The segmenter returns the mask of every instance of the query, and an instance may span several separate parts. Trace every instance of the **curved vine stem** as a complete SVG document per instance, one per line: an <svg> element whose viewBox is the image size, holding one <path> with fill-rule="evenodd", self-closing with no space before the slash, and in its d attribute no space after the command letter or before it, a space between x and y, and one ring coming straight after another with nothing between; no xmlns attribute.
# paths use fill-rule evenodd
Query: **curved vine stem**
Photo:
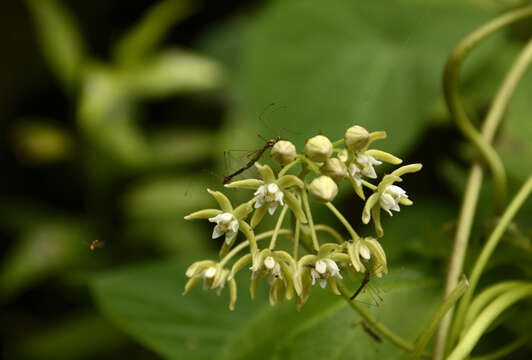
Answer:
<svg viewBox="0 0 532 360"><path fill-rule="evenodd" d="M333 237L341 244L345 242L345 240L340 233L333 228L327 225L323 224L316 224L315 226L315 230L317 231L321 231L329 233L332 237Z"/></svg>
<svg viewBox="0 0 532 360"><path fill-rule="evenodd" d="M515 90L517 84L527 70L531 60L531 47L530 43L525 48L504 80L489 110L482 128L482 135L479 140L478 132L471 124L458 98L458 78L461 62L467 53L482 39L502 27L532 15L532 5L508 13L486 24L465 38L457 47L447 62L444 81L444 88L446 95L446 99L453 115L461 128L465 127L471 136L482 143L486 147L492 140L510 98ZM483 177L483 171L480 163L476 162L472 166L468 177L453 247L446 284L445 295L449 294L455 287L462 270L466 250ZM443 319L435 342L434 353L434 360L441 360L445 350L447 337L453 313L452 308ZM498 187L506 183L503 177L502 184L499 178ZM493 171L494 164L491 167Z"/></svg>
<svg viewBox="0 0 532 360"><path fill-rule="evenodd" d="M494 180L495 200L499 207L503 207L506 190L506 177L504 168L502 162L493 148L490 144L491 139L484 136L475 128L468 117L460 100L458 87L461 67L462 63L473 48L481 41L485 38L501 28L507 25L532 15L532 6L513 11L501 16L494 20L482 26L463 39L454 49L448 57L444 71L443 86L446 101L452 116L459 128L463 133L477 148L488 165L493 175ZM493 133L496 127L495 125L492 132Z"/></svg>
<svg viewBox="0 0 532 360"><path fill-rule="evenodd" d="M336 208L331 202L324 203L329 209L339 220L344 226L353 240L356 240L360 238L360 237L349 223L345 218Z"/></svg>
<svg viewBox="0 0 532 360"><path fill-rule="evenodd" d="M485 267L500 239L508 227L515 215L532 192L532 174L516 195L499 221L497 225L489 237L480 254L472 270L470 280L470 287L459 304L450 337L450 344L452 344L457 337L464 322L464 318L476 286Z"/></svg>

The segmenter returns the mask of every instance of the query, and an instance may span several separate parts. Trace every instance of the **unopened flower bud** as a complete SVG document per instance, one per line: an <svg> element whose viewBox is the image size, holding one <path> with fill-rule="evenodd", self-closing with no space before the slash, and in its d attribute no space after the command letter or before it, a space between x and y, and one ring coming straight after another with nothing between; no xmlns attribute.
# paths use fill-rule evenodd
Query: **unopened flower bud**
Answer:
<svg viewBox="0 0 532 360"><path fill-rule="evenodd" d="M345 132L344 137L344 142L346 147L351 151L356 152L361 150L368 145L370 135L366 129L360 126L356 125L351 127Z"/></svg>
<svg viewBox="0 0 532 360"><path fill-rule="evenodd" d="M328 202L333 200L338 192L338 186L330 177L326 176L321 176L314 179L311 183L309 187L310 192L313 197L318 201L323 202Z"/></svg>
<svg viewBox="0 0 532 360"><path fill-rule="evenodd" d="M311 160L317 162L323 162L328 159L331 155L333 150L333 146L330 140L326 137L322 135L317 135L307 140L304 148L304 152L307 157Z"/></svg>
<svg viewBox="0 0 532 360"><path fill-rule="evenodd" d="M321 173L331 178L338 184L344 180L347 175L347 170L345 165L337 158L329 158L320 169Z"/></svg>
<svg viewBox="0 0 532 360"><path fill-rule="evenodd" d="M293 143L289 141L281 140L275 144L271 150L270 155L276 162L283 166L291 162L295 159L296 155L296 149Z"/></svg>

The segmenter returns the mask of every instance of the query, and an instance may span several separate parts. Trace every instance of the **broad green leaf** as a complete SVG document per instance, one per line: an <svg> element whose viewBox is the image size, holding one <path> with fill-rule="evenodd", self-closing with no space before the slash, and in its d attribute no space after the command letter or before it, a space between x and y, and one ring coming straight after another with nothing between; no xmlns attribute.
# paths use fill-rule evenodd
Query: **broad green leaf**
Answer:
<svg viewBox="0 0 532 360"><path fill-rule="evenodd" d="M188 15L191 9L190 1L186 0L163 0L154 5L144 16L134 28L123 37L117 44L115 50L115 55L119 62L127 64L138 62L151 53L162 41L172 26Z"/></svg>
<svg viewBox="0 0 532 360"><path fill-rule="evenodd" d="M51 0L25 0L33 17L40 47L47 62L50 67L62 84L68 91L72 91L79 78L81 66L84 59L85 53L83 40L75 20L67 10L62 6L61 1Z"/></svg>
<svg viewBox="0 0 532 360"><path fill-rule="evenodd" d="M241 75L243 103L254 119L267 104L274 102L287 108L268 119L269 125L282 131L283 127L301 134L294 137L300 143L311 135L321 131L334 138L340 138L347 127L354 123L360 124L371 130L386 130L390 137L381 145L386 150L400 155L414 141L426 124L426 114L441 94L441 72L447 54L462 37L489 18L486 13L470 6L456 3L416 3L397 0L356 2L345 0L328 3L313 1L275 1L260 14L252 27L245 52Z"/></svg>
<svg viewBox="0 0 532 360"><path fill-rule="evenodd" d="M361 329L360 319L348 306L342 298L315 286L309 301L300 312L296 311L293 302L288 302L280 308L266 304L266 293L260 292L254 302L249 300L247 274L239 278L239 297L235 311L227 310L227 288L219 298L212 291L202 292L199 285L184 297L180 295L186 280L184 274L185 266L174 263L162 263L128 268L100 276L91 283L97 303L106 315L116 324L139 341L168 359L323 359L398 359L406 355L385 340L380 344L376 343ZM432 281L414 272L405 271L395 274L393 270L380 284L383 301L379 307L369 308L378 319L410 341L414 340L431 315L438 302L438 294ZM353 289L359 284L360 278L351 284ZM368 301L368 296L362 296L358 301Z"/></svg>
<svg viewBox="0 0 532 360"><path fill-rule="evenodd" d="M213 89L220 85L222 80L222 70L218 63L205 57L181 50L171 49L173 50L167 50L147 59L141 64L132 68L129 68L122 74L125 85L132 94L142 98L157 98L166 97L174 94L183 93Z"/></svg>

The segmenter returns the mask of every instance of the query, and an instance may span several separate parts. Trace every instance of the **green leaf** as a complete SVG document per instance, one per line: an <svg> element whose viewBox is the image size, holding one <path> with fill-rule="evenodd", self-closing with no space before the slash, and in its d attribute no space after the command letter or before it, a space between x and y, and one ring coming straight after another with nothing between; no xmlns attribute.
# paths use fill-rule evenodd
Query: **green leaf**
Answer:
<svg viewBox="0 0 532 360"><path fill-rule="evenodd" d="M405 355L385 340L379 345L362 330L358 316L350 309L342 298L315 286L308 302L300 312L296 311L293 301L284 304L283 308L273 307L266 303L267 296L265 291L253 302L249 301L247 275L237 279L239 284L239 297L235 311L229 312L227 288L219 298L212 291L202 292L199 285L184 297L180 295L186 280L184 274L185 266L174 263L162 263L128 268L101 276L93 281L91 286L97 302L104 313L120 327L142 343L168 359L323 359L398 359ZM392 269L390 274L378 284L382 291L383 303L378 307L369 307L376 317L409 341L413 341L430 317L438 302L439 293L434 286L434 282L416 273L405 271L396 273ZM360 278L351 284L354 290L359 284ZM366 295L360 297L359 301L369 301Z"/></svg>
<svg viewBox="0 0 532 360"><path fill-rule="evenodd" d="M320 131L336 139L341 137L345 129L355 123L372 130L385 130L391 135L383 144L384 149L399 156L414 141L426 124L426 114L441 95L441 72L447 54L460 39L488 18L485 13L470 6L456 3L415 3L397 0L355 2L347 0L328 3L313 1L276 1L262 12L250 32L249 45L246 49L242 69L243 99L249 113L257 116L267 104L274 102L287 108L268 117L269 127L282 131L283 126L301 134L295 138L301 143L310 135Z"/></svg>
<svg viewBox="0 0 532 360"><path fill-rule="evenodd" d="M191 9L190 2L186 0L165 0L159 2L150 9L144 16L139 23L118 42L115 49L115 56L119 62L127 64L137 62L152 52L160 43L173 25L178 22L189 14Z"/></svg>
<svg viewBox="0 0 532 360"><path fill-rule="evenodd" d="M181 50L171 49L173 50L166 50L148 59L143 63L133 68L128 68L123 74L124 80L126 85L134 95L143 98L160 98L169 96L174 94L183 93L213 89L220 85L222 80L222 70L218 63L205 57Z"/></svg>
<svg viewBox="0 0 532 360"><path fill-rule="evenodd" d="M34 21L39 44L46 60L51 68L67 91L72 91L80 75L80 70L85 53L83 40L75 20L67 10L62 5L60 1L52 0L27 0L26 2Z"/></svg>

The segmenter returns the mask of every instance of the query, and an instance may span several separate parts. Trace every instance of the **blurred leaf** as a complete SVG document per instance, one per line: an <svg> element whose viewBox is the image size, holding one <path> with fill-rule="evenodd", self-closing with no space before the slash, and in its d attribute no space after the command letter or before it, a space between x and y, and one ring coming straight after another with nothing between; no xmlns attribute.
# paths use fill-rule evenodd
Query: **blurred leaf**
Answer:
<svg viewBox="0 0 532 360"><path fill-rule="evenodd" d="M143 98L157 98L166 97L178 93L182 93L212 89L220 85L222 80L222 71L218 63L205 57L181 50L172 49L162 52L136 67L126 70L123 74L126 85L131 92L137 96Z"/></svg>
<svg viewBox="0 0 532 360"><path fill-rule="evenodd" d="M79 77L80 68L84 59L85 53L83 40L75 20L67 10L62 5L60 1L52 0L25 0L33 17L40 46L46 60L49 66L59 79L62 84L68 91L72 91Z"/></svg>
<svg viewBox="0 0 532 360"><path fill-rule="evenodd" d="M530 115L532 112L532 104L530 100L532 97L532 71L529 70L525 76L520 82L512 99L509 104L506 121L504 121L500 138L497 142L497 148L507 169L508 175L514 177L520 183L524 182L532 173L532 121L530 121Z"/></svg>
<svg viewBox="0 0 532 360"><path fill-rule="evenodd" d="M405 354L386 341L379 345L361 330L358 316L350 309L342 298L315 287L309 301L300 312L295 311L293 302L281 308L272 308L265 302L266 294L259 295L255 302L250 301L245 286L241 286L236 311L230 312L227 308L227 289L221 299L210 292L202 292L196 289L183 298L180 294L186 280L184 274L185 266L172 263L163 263L158 265L141 266L103 275L93 281L92 286L97 302L106 315L119 326L142 343L168 359L269 359L273 358L292 359L399 359ZM384 285L383 304L373 310L378 319L412 341L428 320L437 303L438 294L433 282L416 273L404 272L399 277L389 276L389 281Z"/></svg>
<svg viewBox="0 0 532 360"><path fill-rule="evenodd" d="M96 356L101 355L125 345L127 341L126 337L116 329L107 321L97 314L86 314L82 315L78 315L60 323L52 324L50 328L44 330L40 333L30 335L27 340L17 344L16 348L17 359L33 359L44 360L51 359L55 360L86 359L94 359Z"/></svg>
<svg viewBox="0 0 532 360"><path fill-rule="evenodd" d="M197 164L211 157L216 149L213 145L216 141L214 131L190 130L182 128L171 128L160 131L157 135L151 136L149 145L152 156L152 160L149 165L153 166L170 165L174 166L184 164Z"/></svg>
<svg viewBox="0 0 532 360"><path fill-rule="evenodd" d="M110 69L99 65L94 65L87 70L82 89L78 113L78 124L86 137L101 150L107 156L111 156L120 163L129 166L136 166L143 165L149 157L146 143L136 124L138 110L134 105L121 78Z"/></svg>
<svg viewBox="0 0 532 360"><path fill-rule="evenodd" d="M83 224L76 221L57 220L45 222L39 226L26 229L18 240L6 255L0 275L0 287L3 298L12 296L26 287L52 275L73 265L79 265L80 254L88 251L91 240L88 230Z"/></svg>
<svg viewBox="0 0 532 360"><path fill-rule="evenodd" d="M34 119L20 119L16 124L13 133L13 139L16 150L17 156L24 161L32 163L47 163L59 161L71 158L73 155L74 142L72 136L63 129L57 126L53 125L53 121L46 119Z"/></svg>
<svg viewBox="0 0 532 360"><path fill-rule="evenodd" d="M325 4L321 1L277 1L263 11L252 28L244 59L242 74L244 103L251 114L259 114L266 104L274 102L288 107L286 111L278 112L269 122L277 129L287 126L289 130L303 132L296 138L300 143L311 134L321 131L336 139L341 137L345 128L356 122L372 130L386 130L391 136L382 144L387 151L400 154L416 139L424 125L427 112L441 94L441 71L447 54L460 38L489 18L486 13L473 7L455 3L414 3L397 0L389 1L356 2L344 0Z"/></svg>
<svg viewBox="0 0 532 360"><path fill-rule="evenodd" d="M205 180L198 177L181 178L163 177L151 178L136 185L125 195L123 202L123 207L126 214L131 217L136 218L142 217L159 218L177 215L183 217L189 213L203 207L216 207L215 203L210 195L206 192Z"/></svg>
<svg viewBox="0 0 532 360"><path fill-rule="evenodd" d="M188 15L192 9L189 0L163 0L154 5L143 17L136 26L121 39L117 44L115 50L115 56L119 62L127 64L138 62L151 53L156 48L173 25Z"/></svg>

